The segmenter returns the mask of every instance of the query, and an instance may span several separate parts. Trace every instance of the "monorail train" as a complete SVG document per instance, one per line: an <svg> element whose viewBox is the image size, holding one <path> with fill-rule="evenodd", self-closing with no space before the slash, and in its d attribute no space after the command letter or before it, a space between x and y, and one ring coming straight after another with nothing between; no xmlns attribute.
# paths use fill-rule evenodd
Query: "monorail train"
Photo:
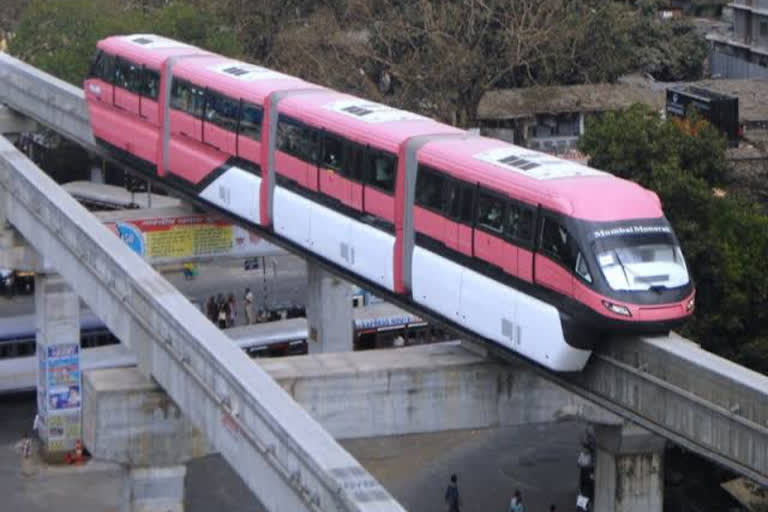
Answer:
<svg viewBox="0 0 768 512"><path fill-rule="evenodd" d="M599 170L467 132L409 112L337 92L279 72L234 60L157 35L119 35L102 40L84 86L94 137L118 159L185 194L308 251L381 288L556 371L578 371L586 364L596 332L664 332L682 322L694 310L694 288L677 240L655 193Z"/></svg>

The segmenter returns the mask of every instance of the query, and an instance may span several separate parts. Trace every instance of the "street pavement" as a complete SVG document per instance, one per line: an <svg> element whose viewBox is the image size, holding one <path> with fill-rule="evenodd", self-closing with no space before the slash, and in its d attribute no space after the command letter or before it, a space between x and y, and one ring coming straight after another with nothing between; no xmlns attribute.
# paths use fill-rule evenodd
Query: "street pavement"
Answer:
<svg viewBox="0 0 768 512"><path fill-rule="evenodd" d="M457 473L463 503L462 512L506 512L510 495L517 489L522 492L528 512L547 511L549 504L556 504L561 511L571 510L575 500L577 473L575 461L583 426L577 423L564 423L403 436L347 441L342 443L400 502L408 510L414 512L445 512L443 493L451 473ZM3 498L0 510L34 512L109 512L119 510L125 469L117 465L93 460L83 467L53 467L36 464L26 471L14 446L31 425L35 410L34 394L26 394L0 398L0 492ZM188 463L185 511L190 512L264 512L258 501L221 457L214 454Z"/></svg>
<svg viewBox="0 0 768 512"><path fill-rule="evenodd" d="M237 301L237 326L245 321L242 302L246 286L250 287L253 294L256 308L287 302L303 305L305 301L307 277L306 264L302 259L291 255L266 258L266 265L258 269L245 270L242 260L224 260L201 265L198 276L193 279L185 279L180 265L161 268L161 272L167 280L192 301L203 305L211 295L215 296L220 293L226 296L233 292ZM5 317L29 314L34 313L34 293L12 297L0 296L0 317Z"/></svg>

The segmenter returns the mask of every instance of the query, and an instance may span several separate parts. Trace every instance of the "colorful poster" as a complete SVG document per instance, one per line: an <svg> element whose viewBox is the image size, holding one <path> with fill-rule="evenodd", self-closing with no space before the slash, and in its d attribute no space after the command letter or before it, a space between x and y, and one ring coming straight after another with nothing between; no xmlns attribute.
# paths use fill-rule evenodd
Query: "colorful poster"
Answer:
<svg viewBox="0 0 768 512"><path fill-rule="evenodd" d="M259 237L218 217L206 215L188 215L190 216L141 219L128 222L107 223L107 226L138 254L150 260L174 259L237 254L252 254L265 251L271 246Z"/></svg>
<svg viewBox="0 0 768 512"><path fill-rule="evenodd" d="M50 411L68 409L79 409L81 400L81 393L80 386L81 380L80 369L79 344L75 343L52 345L47 347L46 376L48 393L47 406Z"/></svg>

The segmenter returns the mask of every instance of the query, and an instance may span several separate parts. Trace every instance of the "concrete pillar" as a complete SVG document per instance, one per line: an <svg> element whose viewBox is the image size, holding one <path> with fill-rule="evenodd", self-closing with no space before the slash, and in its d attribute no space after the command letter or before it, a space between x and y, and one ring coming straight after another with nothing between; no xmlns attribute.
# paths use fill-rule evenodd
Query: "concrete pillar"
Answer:
<svg viewBox="0 0 768 512"><path fill-rule="evenodd" d="M634 425L615 426L597 425L594 427L596 448L594 512L663 512L663 461L665 440Z"/></svg>
<svg viewBox="0 0 768 512"><path fill-rule="evenodd" d="M83 378L83 437L85 446L95 458L128 465L129 473L123 488L123 503L121 512L181 512L184 508L184 479L186 471L184 464L189 460L211 452L210 446L200 432L189 422L176 405L153 381L133 367L87 371Z"/></svg>
<svg viewBox="0 0 768 512"><path fill-rule="evenodd" d="M308 263L308 289L306 310L309 332L308 349L309 353L334 352L353 351L352 308L352 288L350 284L331 275L318 266L312 263Z"/></svg>
<svg viewBox="0 0 768 512"><path fill-rule="evenodd" d="M187 468L183 465L168 467L132 467L129 471L123 489L123 504L120 512L184 512L184 480Z"/></svg>
<svg viewBox="0 0 768 512"><path fill-rule="evenodd" d="M80 349L79 298L59 276L52 274L36 274L35 281L36 338L38 362L37 377L38 414L42 423L39 428L42 450L47 459L55 459L74 449L76 441L81 438L81 396Z"/></svg>

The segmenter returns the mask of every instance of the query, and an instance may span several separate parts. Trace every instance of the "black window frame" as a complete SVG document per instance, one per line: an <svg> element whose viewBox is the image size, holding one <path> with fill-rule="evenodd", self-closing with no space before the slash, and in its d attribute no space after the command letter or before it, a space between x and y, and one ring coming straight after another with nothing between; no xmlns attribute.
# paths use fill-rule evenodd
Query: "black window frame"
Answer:
<svg viewBox="0 0 768 512"><path fill-rule="evenodd" d="M157 101L159 97L161 76L159 71L142 65L142 73L140 89L140 96L155 101ZM154 74L156 78L156 87L153 93L148 87L148 82L147 78L148 74Z"/></svg>
<svg viewBox="0 0 768 512"><path fill-rule="evenodd" d="M577 258L580 249L572 233L568 228L567 224L561 216L545 212L542 216L540 232L538 236L538 250L574 275L577 275L575 270L576 266ZM568 237L564 245L566 259L565 259L545 245L544 235L549 222L564 230Z"/></svg>
<svg viewBox="0 0 768 512"><path fill-rule="evenodd" d="M238 138L242 136L251 140L261 142L262 134L263 130L264 112L263 106L250 101L245 100L241 98L239 101L239 116L237 122L237 132ZM243 122L245 119L245 112L251 110L258 113L258 123L253 123L254 128L245 128L247 125Z"/></svg>
<svg viewBox="0 0 768 512"><path fill-rule="evenodd" d="M370 186L380 192L393 196L397 182L398 168L398 159L397 155L369 145L366 157L366 169L367 173L365 177L365 185ZM376 168L374 163L376 158L386 158L391 160L392 166L391 187L382 187L378 181L374 179L374 175Z"/></svg>
<svg viewBox="0 0 768 512"><path fill-rule="evenodd" d="M203 114L203 122L220 128L234 135L238 135L241 116L241 101L218 91L208 88L206 91ZM219 115L220 110L216 108L212 107L212 98L216 104L220 100L232 103L236 107L234 117ZM231 127L220 121L220 119L229 119L233 124ZM216 112L216 116L210 118L209 113L211 111Z"/></svg>
<svg viewBox="0 0 768 512"><path fill-rule="evenodd" d="M317 166L322 148L321 147L320 130L290 116L283 114L279 114L277 122L277 132L275 149L281 151L302 161ZM296 150L292 147L286 147L281 139L281 126L291 126L299 131L299 137L310 140L307 146L308 152Z"/></svg>
<svg viewBox="0 0 768 512"><path fill-rule="evenodd" d="M514 199L509 199L505 213L505 220L504 231L505 237L516 245L531 249L534 245L536 230L536 209L527 203ZM513 233L511 224L508 222L512 207L519 210L519 216L515 231ZM523 236L520 228L524 226L523 221L527 216L529 216L529 222L527 226L527 230L528 236Z"/></svg>
<svg viewBox="0 0 768 512"><path fill-rule="evenodd" d="M497 237L504 238L505 234L505 227L507 212L507 208L508 198L503 194L494 190L480 186L477 192L475 200L475 220L474 224L475 228ZM486 195L497 200L501 203L502 209L500 213L501 221L501 225L499 231L489 226L481 223L480 212L482 197L484 195Z"/></svg>
<svg viewBox="0 0 768 512"><path fill-rule="evenodd" d="M186 79L172 76L170 108L191 116L202 121L206 98L206 88L198 85ZM189 109L178 105L177 103L179 100L176 92L178 87L183 87L189 88L191 97L194 99L196 95L200 95L199 104L193 105L199 110L198 112L192 111Z"/></svg>
<svg viewBox="0 0 768 512"><path fill-rule="evenodd" d="M113 70L113 82L114 86L133 94L141 95L143 76L143 66L129 59L119 56L115 57L115 64ZM126 85L120 84L117 83L117 75L119 70L122 75L124 71L121 69L125 66L132 66L135 71L133 78L133 82Z"/></svg>
<svg viewBox="0 0 768 512"><path fill-rule="evenodd" d="M445 174L430 166L419 163L417 171L417 177L414 194L414 203L415 205L428 210L439 215L444 216L444 212L443 207L445 190ZM433 196L429 198L432 203L425 203L423 200L423 193L424 187L428 185L430 180L432 181Z"/></svg>

